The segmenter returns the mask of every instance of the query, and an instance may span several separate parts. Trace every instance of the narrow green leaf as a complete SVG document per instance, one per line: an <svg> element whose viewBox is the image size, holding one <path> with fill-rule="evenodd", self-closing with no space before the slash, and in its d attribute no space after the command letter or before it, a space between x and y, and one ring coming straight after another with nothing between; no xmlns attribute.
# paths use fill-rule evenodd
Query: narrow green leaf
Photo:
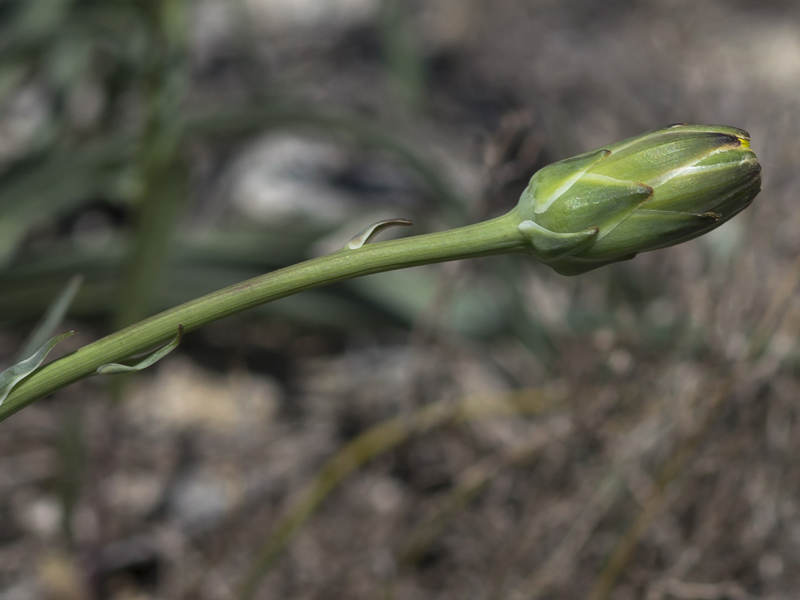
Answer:
<svg viewBox="0 0 800 600"><path fill-rule="evenodd" d="M60 342L76 333L73 329L52 338L39 348L37 352L28 358L8 368L0 374L0 407L14 387L38 368L52 349Z"/></svg>
<svg viewBox="0 0 800 600"><path fill-rule="evenodd" d="M384 62L389 82L399 99L413 112L419 112L424 108L427 92L427 82L425 62L418 34L408 3L401 0L384 0L380 17L381 38Z"/></svg>
<svg viewBox="0 0 800 600"><path fill-rule="evenodd" d="M178 325L178 332L173 340L138 363L130 366L121 364L113 363L102 365L96 369L97 374L109 375L136 372L144 369L152 365L164 357L176 348L180 343L183 333L183 325Z"/></svg>
<svg viewBox="0 0 800 600"><path fill-rule="evenodd" d="M28 338L17 356L18 361L25 357L32 355L36 348L41 347L45 342L61 324L84 280L83 275L75 275L48 308L44 316Z"/></svg>
<svg viewBox="0 0 800 600"><path fill-rule="evenodd" d="M129 139L121 137L104 141L86 149L73 148L47 153L35 152L15 162L0 175L0 266L8 263L18 247L32 228L71 211L85 203L87 198L102 194L115 198L119 196L120 167L130 155L133 146Z"/></svg>
<svg viewBox="0 0 800 600"><path fill-rule="evenodd" d="M182 215L186 196L186 173L182 165L174 163L146 169L147 173L139 200L138 223L127 260L114 321L114 328L121 329L151 314L150 308L154 294L161 280L178 224Z"/></svg>
<svg viewBox="0 0 800 600"><path fill-rule="evenodd" d="M263 103L256 106L243 106L184 116L185 134L189 137L229 136L239 133L252 133L257 130L308 129L334 136L343 137L367 148L377 148L393 156L418 176L427 190L441 203L447 217L454 222L463 222L467 201L456 187L442 175L443 171L432 158L383 124L355 116L342 115L294 102L281 103Z"/></svg>

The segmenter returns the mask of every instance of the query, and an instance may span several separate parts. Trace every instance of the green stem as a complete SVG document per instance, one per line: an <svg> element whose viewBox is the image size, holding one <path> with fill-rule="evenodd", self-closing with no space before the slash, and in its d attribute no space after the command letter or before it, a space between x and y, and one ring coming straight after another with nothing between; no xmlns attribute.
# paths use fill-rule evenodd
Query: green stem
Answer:
<svg viewBox="0 0 800 600"><path fill-rule="evenodd" d="M458 229L366 245L358 249L345 249L245 281L168 310L103 338L45 366L20 383L0 407L0 421L33 402L69 384L92 375L100 365L118 362L174 338L180 324L187 332L232 314L309 289L360 276L420 265L484 256L525 251L525 241L517 228L519 218L514 209L506 215L487 221Z"/></svg>

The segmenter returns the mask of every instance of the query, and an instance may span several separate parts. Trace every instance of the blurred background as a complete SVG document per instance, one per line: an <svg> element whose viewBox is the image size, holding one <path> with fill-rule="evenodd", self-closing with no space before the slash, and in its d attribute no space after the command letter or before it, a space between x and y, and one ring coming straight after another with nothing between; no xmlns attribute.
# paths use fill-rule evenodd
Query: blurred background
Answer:
<svg viewBox="0 0 800 600"><path fill-rule="evenodd" d="M791 1L451 0L1 0L0 25L0 365L8 366L46 309L75 273L85 278L63 327L80 331L52 354L62 354L165 308L262 273L338 249L363 227L386 217L410 218L414 235L475 222L511 209L533 172L551 162L675 122L727 124L747 129L764 169L764 189L751 208L707 237L570 279L522 257L498 257L387 273L311 291L227 319L187 335L177 350L152 368L122 383L96 377L67 388L0 423L0 599L556 599L794 599L800 596L800 296L800 112L800 5Z"/></svg>

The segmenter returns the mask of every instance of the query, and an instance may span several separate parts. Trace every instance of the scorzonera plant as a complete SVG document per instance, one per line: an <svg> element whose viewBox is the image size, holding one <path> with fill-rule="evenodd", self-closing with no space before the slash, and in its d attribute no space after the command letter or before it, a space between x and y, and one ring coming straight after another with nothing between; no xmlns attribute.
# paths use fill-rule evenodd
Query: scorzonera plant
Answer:
<svg viewBox="0 0 800 600"><path fill-rule="evenodd" d="M89 376L145 368L177 345L182 334L239 311L323 285L368 274L445 261L509 253L525 253L565 275L575 275L649 251L677 244L711 231L747 207L760 191L761 170L746 131L726 126L671 125L543 168L532 177L517 206L504 216L458 229L370 244L371 237L385 226L409 223L401 219L382 222L364 230L339 251L252 279L178 306L112 334L38 369L53 340L21 369L19 364L0 374L0 420L64 386ZM170 340L169 344L132 368L118 363Z"/></svg>

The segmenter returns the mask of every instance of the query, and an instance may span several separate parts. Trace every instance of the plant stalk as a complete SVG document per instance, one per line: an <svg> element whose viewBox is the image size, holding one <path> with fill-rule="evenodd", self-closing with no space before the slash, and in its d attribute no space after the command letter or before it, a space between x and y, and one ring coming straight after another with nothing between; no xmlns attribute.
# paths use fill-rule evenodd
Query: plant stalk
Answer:
<svg viewBox="0 0 800 600"><path fill-rule="evenodd" d="M365 275L427 264L491 255L524 252L526 244L517 227L519 220L515 210L501 217L457 229L365 245L357 249L345 249L272 272L226 288L168 310L105 337L43 367L17 385L0 408L0 421L33 402L63 387L94 374L101 365L122 361L174 338L180 325L188 332L229 315L306 290Z"/></svg>

